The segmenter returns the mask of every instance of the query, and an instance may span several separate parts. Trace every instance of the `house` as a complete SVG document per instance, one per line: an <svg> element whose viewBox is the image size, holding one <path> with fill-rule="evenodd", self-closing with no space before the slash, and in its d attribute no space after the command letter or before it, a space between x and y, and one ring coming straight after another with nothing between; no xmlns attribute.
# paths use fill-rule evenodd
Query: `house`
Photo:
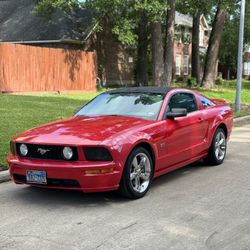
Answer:
<svg viewBox="0 0 250 250"><path fill-rule="evenodd" d="M77 9L73 12L69 14L59 11L53 13L51 17L40 17L34 14L33 10L37 2L36 0L20 0L18 1L12 0L0 1L0 42L10 42L22 44L57 47L73 47L81 49L84 49L87 42L93 31L92 14L90 10L86 9Z"/></svg>
<svg viewBox="0 0 250 250"><path fill-rule="evenodd" d="M40 47L58 48L87 51L95 51L97 55L97 76L104 82L111 85L125 85L134 83L135 75L135 57L136 52L132 49L126 49L116 40L108 26L101 33L97 34L94 32L93 15L92 11L84 8L79 8L67 14L61 11L57 11L49 18L36 16L33 12L34 7L37 2L36 0L9 0L7 1L0 1L0 43L10 42L16 44L28 45ZM174 56L173 60L174 64L173 71L173 75L175 80L187 77L191 71L191 50L192 28L192 17L176 12L176 16L175 20L176 26L176 40L174 50ZM210 29L203 15L200 24L200 51L202 55L206 52Z"/></svg>
<svg viewBox="0 0 250 250"><path fill-rule="evenodd" d="M175 36L174 55L173 62L174 60L173 75L173 79L178 81L183 79L190 75L192 67L191 63L192 51L192 33L193 19L191 16L182 14L176 11L175 18ZM199 47L200 45L200 51L201 59L206 55L211 28L209 26L203 14L200 20L200 39L199 37L200 42ZM203 70L201 70L202 75Z"/></svg>
<svg viewBox="0 0 250 250"><path fill-rule="evenodd" d="M104 74L99 71L99 77L108 84L113 85L120 85L133 84L135 77L135 69L136 63L134 59L136 56L136 51L130 50L125 50L116 40L112 34L110 29L105 29L100 38L96 40L101 44L102 51L106 55L101 55L100 51L98 48L99 67L101 64ZM192 47L192 32L193 20L192 16L182 14L176 11L175 16L175 38L173 62L173 79L177 81L187 78L191 73L192 65L191 67ZM206 55L211 28L208 24L204 15L202 15L200 19L200 41L201 71L201 77L202 77L205 58Z"/></svg>
<svg viewBox="0 0 250 250"><path fill-rule="evenodd" d="M129 54L116 40L112 34L111 29L105 29L102 33L97 35L94 33L93 14L89 9L79 8L67 14L59 10L54 13L48 18L38 16L33 13L34 8L37 2L36 0L9 0L7 1L0 1L0 43L10 43L35 46L39 47L58 48L78 50L89 51L96 51L98 60L98 75L106 82L113 84L125 84L133 82L134 78L134 68L133 59Z"/></svg>
<svg viewBox="0 0 250 250"><path fill-rule="evenodd" d="M0 2L0 92L39 91L77 91L81 90L88 91L92 91L96 90L96 53L89 47L90 39L93 30L92 15L91 10L81 9L77 9L68 15L59 10L49 18L39 17L33 14L33 10L37 0L9 0Z"/></svg>
<svg viewBox="0 0 250 250"><path fill-rule="evenodd" d="M244 52L244 56L243 60L244 58L243 67L243 77L248 80L250 79L250 44L246 44L245 47Z"/></svg>

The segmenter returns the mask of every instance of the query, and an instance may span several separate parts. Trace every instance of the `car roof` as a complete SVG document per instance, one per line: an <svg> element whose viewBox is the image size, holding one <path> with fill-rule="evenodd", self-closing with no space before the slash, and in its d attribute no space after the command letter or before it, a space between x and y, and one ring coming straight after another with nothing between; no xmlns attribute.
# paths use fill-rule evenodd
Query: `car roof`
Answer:
<svg viewBox="0 0 250 250"><path fill-rule="evenodd" d="M108 91L106 93L114 94L117 93L144 93L151 94L149 93L156 94L162 94L166 95L172 88L164 87L157 87L153 86L155 87L136 87L120 88Z"/></svg>

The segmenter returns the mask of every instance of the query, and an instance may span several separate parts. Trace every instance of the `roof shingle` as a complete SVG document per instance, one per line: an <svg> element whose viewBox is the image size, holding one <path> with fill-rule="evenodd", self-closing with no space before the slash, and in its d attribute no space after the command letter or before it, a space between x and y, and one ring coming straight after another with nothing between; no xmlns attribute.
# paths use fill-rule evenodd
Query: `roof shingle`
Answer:
<svg viewBox="0 0 250 250"><path fill-rule="evenodd" d="M77 9L67 14L61 11L57 11L49 18L40 17L34 14L33 11L34 7L37 2L36 0L0 0L0 41L27 41L50 40L59 40L64 39L84 41L91 30L93 24L91 11L86 9Z"/></svg>

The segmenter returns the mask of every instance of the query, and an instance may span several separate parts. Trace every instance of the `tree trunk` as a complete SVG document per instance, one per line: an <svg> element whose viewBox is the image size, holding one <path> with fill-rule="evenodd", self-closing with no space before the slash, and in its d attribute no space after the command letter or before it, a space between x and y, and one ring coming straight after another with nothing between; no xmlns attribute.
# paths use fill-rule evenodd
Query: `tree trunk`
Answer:
<svg viewBox="0 0 250 250"><path fill-rule="evenodd" d="M151 24L152 47L152 59L153 73L153 77L154 85L159 86L164 86L164 66L163 49L162 30L162 25L160 20L159 22L155 22Z"/></svg>
<svg viewBox="0 0 250 250"><path fill-rule="evenodd" d="M209 45L206 58L205 65L204 74L202 84L202 86L209 88L213 87L215 82L217 69L216 70L217 64L218 56L221 38L222 38L222 34L226 19L227 15L227 11L225 9L221 9L219 5L213 24L213 26L211 34L209 41Z"/></svg>
<svg viewBox="0 0 250 250"><path fill-rule="evenodd" d="M136 75L136 85L139 86L147 86L148 84L148 63L147 59L148 45L148 19L146 14L142 12L141 18L138 29L138 47L137 56Z"/></svg>
<svg viewBox="0 0 250 250"><path fill-rule="evenodd" d="M200 40L200 22L201 14L199 10L197 10L195 14L193 15L193 19L192 38L192 77L193 77L197 79L197 83L200 84L200 52L199 48Z"/></svg>
<svg viewBox="0 0 250 250"><path fill-rule="evenodd" d="M164 70L166 82L166 85L170 86L171 82L172 82L173 66L174 47L175 31L175 0L167 0L168 6L167 14L166 31L166 38L164 56Z"/></svg>
<svg viewBox="0 0 250 250"><path fill-rule="evenodd" d="M227 72L227 80L230 80L231 74L230 69L228 69Z"/></svg>

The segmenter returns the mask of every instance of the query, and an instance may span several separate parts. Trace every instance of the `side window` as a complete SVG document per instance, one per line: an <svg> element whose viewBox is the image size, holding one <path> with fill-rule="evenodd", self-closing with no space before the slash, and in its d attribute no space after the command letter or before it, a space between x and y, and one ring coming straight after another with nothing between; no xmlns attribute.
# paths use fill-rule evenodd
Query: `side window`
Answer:
<svg viewBox="0 0 250 250"><path fill-rule="evenodd" d="M200 96L200 101L201 101L204 108L207 108L213 106L215 105L212 103L213 102L208 99L202 96Z"/></svg>
<svg viewBox="0 0 250 250"><path fill-rule="evenodd" d="M172 96L169 102L167 109L169 111L173 109L174 108L183 108L187 109L187 112L190 113L198 110L198 108L197 103L193 94L185 93L177 93Z"/></svg>

